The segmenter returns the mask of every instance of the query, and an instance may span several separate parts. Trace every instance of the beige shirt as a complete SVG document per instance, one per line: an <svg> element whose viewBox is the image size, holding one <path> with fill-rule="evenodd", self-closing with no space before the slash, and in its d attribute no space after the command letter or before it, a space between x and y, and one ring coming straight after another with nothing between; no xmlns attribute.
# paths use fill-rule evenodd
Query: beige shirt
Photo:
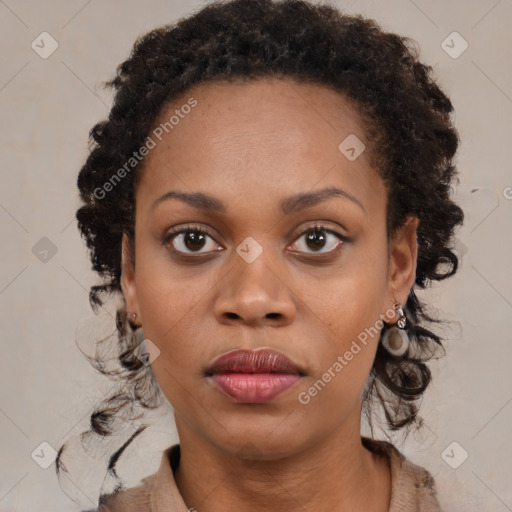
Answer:
<svg viewBox="0 0 512 512"><path fill-rule="evenodd" d="M141 480L142 484L108 496L99 507L96 512L186 512L195 510L187 507L176 485L173 473L178 466L180 457L180 445L176 444L164 450L160 466L157 472ZM386 441L375 440L362 436L362 442L365 447L376 453L385 454L390 462L391 474L391 495L389 512L442 512L436 494L435 483L432 476L426 469L411 462L392 444Z"/></svg>

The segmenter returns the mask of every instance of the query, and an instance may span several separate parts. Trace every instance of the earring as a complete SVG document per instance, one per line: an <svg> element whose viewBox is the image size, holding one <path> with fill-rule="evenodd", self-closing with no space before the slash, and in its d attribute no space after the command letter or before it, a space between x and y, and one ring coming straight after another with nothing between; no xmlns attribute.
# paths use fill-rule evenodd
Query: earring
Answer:
<svg viewBox="0 0 512 512"><path fill-rule="evenodd" d="M131 313L129 316L129 322L131 327L134 332L135 333L133 333L137 341L137 344L140 344L145 339L143 330L142 325L138 326L135 322L137 317L137 313Z"/></svg>
<svg viewBox="0 0 512 512"><path fill-rule="evenodd" d="M409 347L410 343L409 336L405 331L407 320L403 308L400 303L396 302L393 306L397 312L398 319L395 325L393 325L385 330L382 336L382 344L388 352L394 356L399 357L405 354Z"/></svg>
<svg viewBox="0 0 512 512"><path fill-rule="evenodd" d="M128 322L130 326L134 332L135 337L138 339L142 336L142 340L144 337L142 329L142 325L137 325L134 320L137 320L137 313L129 313L128 316Z"/></svg>
<svg viewBox="0 0 512 512"><path fill-rule="evenodd" d="M136 313L129 313L128 316L128 322L132 330L136 330L138 327L136 323L135 323L137 315Z"/></svg>

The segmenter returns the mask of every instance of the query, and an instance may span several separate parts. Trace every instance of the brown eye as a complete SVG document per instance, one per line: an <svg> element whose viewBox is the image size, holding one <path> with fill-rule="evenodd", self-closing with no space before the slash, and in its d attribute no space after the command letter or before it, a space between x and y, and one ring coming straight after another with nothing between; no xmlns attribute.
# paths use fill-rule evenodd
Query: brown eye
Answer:
<svg viewBox="0 0 512 512"><path fill-rule="evenodd" d="M189 227L170 233L165 237L164 242L167 245L171 245L171 250L184 254L203 254L214 251L218 245L209 234L206 230L198 227Z"/></svg>
<svg viewBox="0 0 512 512"><path fill-rule="evenodd" d="M183 234L182 244L188 249L192 251L196 251L201 250L204 246L206 242L206 237L204 234L197 231L188 231Z"/></svg>
<svg viewBox="0 0 512 512"><path fill-rule="evenodd" d="M306 236L305 243L307 247L312 249L316 251L321 249L325 246L327 241L327 237L324 232L319 230L315 229L308 232Z"/></svg>
<svg viewBox="0 0 512 512"><path fill-rule="evenodd" d="M311 254L328 253L333 251L343 243L347 238L333 231L322 226L314 226L304 231L293 245L293 250Z"/></svg>

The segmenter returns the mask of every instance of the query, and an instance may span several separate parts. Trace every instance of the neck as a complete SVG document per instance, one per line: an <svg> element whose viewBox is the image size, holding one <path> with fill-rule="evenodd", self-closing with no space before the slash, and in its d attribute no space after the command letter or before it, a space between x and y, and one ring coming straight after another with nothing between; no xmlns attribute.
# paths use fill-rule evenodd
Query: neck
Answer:
<svg viewBox="0 0 512 512"><path fill-rule="evenodd" d="M320 512L344 511L359 512L370 510L377 512L387 512L389 508L391 482L388 462L365 448L361 443L360 424L341 427L330 436L298 452L272 460L262 458L256 459L227 452L187 428L185 423L176 417L180 441L181 458L179 466L175 473L176 484L187 506L200 512L231 512L249 509L254 512L295 511L314 510ZM250 443L245 451L250 452Z"/></svg>

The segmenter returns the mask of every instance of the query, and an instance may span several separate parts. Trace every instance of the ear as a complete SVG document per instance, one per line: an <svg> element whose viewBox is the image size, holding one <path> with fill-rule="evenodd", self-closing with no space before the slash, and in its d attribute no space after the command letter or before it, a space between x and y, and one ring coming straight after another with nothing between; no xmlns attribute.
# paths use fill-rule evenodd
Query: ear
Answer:
<svg viewBox="0 0 512 512"><path fill-rule="evenodd" d="M388 275L388 308L391 308L395 300L404 305L414 284L416 276L418 245L417 244L417 227L419 223L419 219L415 216L411 216L390 241Z"/></svg>
<svg viewBox="0 0 512 512"><path fill-rule="evenodd" d="M121 285L122 291L126 302L128 313L135 313L140 317L135 282L135 266L130 253L128 236L124 232L122 239L122 244Z"/></svg>

